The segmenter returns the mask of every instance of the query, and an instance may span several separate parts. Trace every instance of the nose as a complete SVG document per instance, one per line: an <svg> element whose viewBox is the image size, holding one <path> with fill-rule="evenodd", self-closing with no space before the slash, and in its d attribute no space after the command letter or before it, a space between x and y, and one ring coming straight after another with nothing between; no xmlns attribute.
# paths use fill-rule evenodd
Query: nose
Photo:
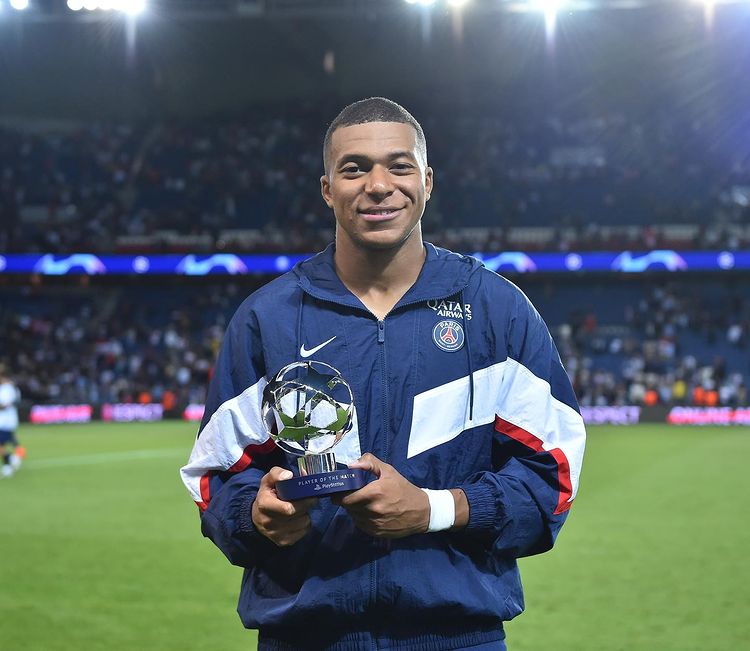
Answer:
<svg viewBox="0 0 750 651"><path fill-rule="evenodd" d="M394 189L389 171L381 165L374 165L368 175L365 190L369 195L384 197L392 193Z"/></svg>

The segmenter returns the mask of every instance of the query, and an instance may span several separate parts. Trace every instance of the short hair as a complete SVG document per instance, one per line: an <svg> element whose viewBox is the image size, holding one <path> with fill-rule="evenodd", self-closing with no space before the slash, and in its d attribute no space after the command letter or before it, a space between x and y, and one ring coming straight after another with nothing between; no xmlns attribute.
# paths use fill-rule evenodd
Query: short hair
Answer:
<svg viewBox="0 0 750 651"><path fill-rule="evenodd" d="M425 134L421 126L411 113L398 103L383 97L371 97L350 104L343 109L330 124L325 135L323 147L323 157L324 171L328 175L328 158L330 153L332 136L337 128L373 122L391 122L409 124L415 129L417 148L424 158L425 164L427 160L427 151Z"/></svg>

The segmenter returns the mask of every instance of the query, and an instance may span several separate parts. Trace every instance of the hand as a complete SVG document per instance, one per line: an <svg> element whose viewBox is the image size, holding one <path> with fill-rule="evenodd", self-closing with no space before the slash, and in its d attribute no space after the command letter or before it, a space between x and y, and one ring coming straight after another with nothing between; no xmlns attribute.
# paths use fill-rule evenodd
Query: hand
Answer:
<svg viewBox="0 0 750 651"><path fill-rule="evenodd" d="M430 512L429 501L426 494L407 480L390 465L380 460L370 453L366 453L357 461L349 465L353 468L362 468L373 473L378 478L357 491L332 496L332 501L346 509L359 529L375 537L398 538L427 531Z"/></svg>
<svg viewBox="0 0 750 651"><path fill-rule="evenodd" d="M317 498L310 498L293 502L284 501L279 499L275 488L277 482L291 478L293 475L291 471L278 467L273 467L262 479L257 495L252 506L252 520L257 530L277 545L283 547L292 545L298 541L307 534L311 527L311 521L308 512L317 502Z"/></svg>

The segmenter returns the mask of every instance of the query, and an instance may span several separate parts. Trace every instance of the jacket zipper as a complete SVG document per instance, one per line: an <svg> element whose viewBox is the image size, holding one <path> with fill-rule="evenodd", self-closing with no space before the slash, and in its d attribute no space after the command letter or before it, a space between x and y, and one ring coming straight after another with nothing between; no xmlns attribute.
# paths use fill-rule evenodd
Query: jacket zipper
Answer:
<svg viewBox="0 0 750 651"><path fill-rule="evenodd" d="M388 463L389 445L389 423L387 361L385 342L385 318L377 320L377 343L380 349L379 353L381 368L381 402L382 424L384 436L383 439L383 461ZM378 562L376 557L372 564L372 604L374 607L377 602L378 586ZM373 540L375 549L383 547L385 541L376 538ZM377 650L377 637L374 636L374 641L375 647Z"/></svg>
<svg viewBox="0 0 750 651"><path fill-rule="evenodd" d="M388 390L385 343L385 320L393 310L389 311L382 319L378 319L369 310L356 307L344 302L318 296L302 287L301 289L317 299L366 312L377 319L377 343L382 347L380 352L382 369L382 388L383 402L382 406L384 433L383 452L383 461L388 463L389 449L388 422L389 415L388 402ZM377 586L378 582L377 571L377 559L373 558L371 565L370 577L371 583L371 605L375 606L377 599ZM454 296L456 291L445 296L423 299L413 300L398 306L398 309L414 305L430 300L440 300ZM377 650L377 637L373 633L373 646ZM374 548L381 546L381 541L374 539ZM382 541L387 543L390 541Z"/></svg>
<svg viewBox="0 0 750 651"><path fill-rule="evenodd" d="M381 380L382 394L381 407L383 416L382 420L383 426L383 430L385 434L383 444L383 461L389 464L389 438L388 434L389 428L389 400L387 366L387 355L385 343L385 320L378 320L378 343L380 346L381 370L382 376Z"/></svg>

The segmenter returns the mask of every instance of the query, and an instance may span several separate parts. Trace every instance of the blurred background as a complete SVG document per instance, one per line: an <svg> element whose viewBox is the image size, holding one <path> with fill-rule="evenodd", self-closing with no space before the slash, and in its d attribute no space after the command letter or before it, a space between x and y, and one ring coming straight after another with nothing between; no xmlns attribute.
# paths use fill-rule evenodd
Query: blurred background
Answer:
<svg viewBox="0 0 750 651"><path fill-rule="evenodd" d="M559 649L741 649L750 644L750 632L738 608L750 596L737 568L750 535L740 517L750 485L742 461L748 455L750 353L750 0L0 0L0 360L21 392L19 435L28 457L16 475L0 485L0 613L0 649L182 649L210 643L253 644L232 612L239 577L200 536L197 517L175 474L189 453L217 349L231 313L251 291L332 241L334 220L318 194L324 129L345 104L379 94L404 104L424 126L436 185L422 222L426 240L475 256L522 287L546 319L591 428L590 450L579 500L558 546L547 558L525 560L529 612L509 627L511 649L541 649L554 638Z"/></svg>

